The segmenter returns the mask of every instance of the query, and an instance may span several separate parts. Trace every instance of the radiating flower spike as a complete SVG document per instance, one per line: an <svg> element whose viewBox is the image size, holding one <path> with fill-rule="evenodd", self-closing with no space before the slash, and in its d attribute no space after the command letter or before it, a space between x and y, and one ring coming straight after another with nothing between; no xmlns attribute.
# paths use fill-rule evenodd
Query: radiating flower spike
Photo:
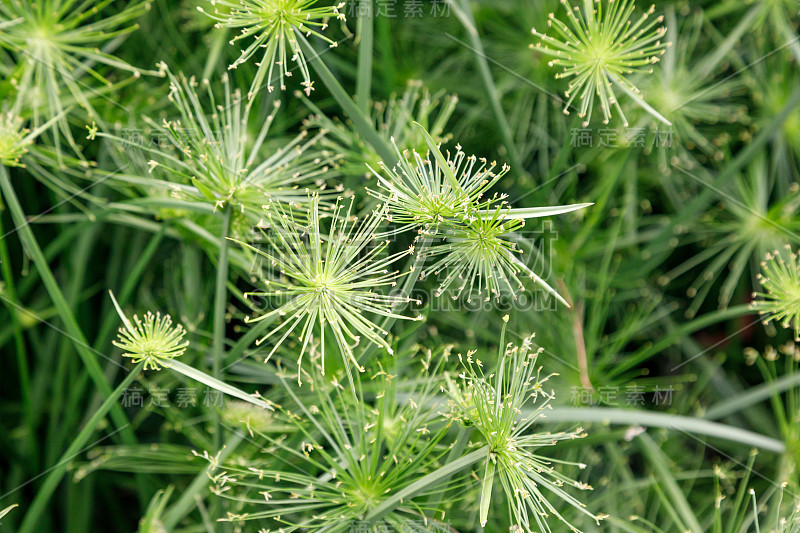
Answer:
<svg viewBox="0 0 800 533"><path fill-rule="evenodd" d="M48 2L8 1L0 2L0 47L9 50L18 67L10 80L20 99L22 115L30 117L34 129L58 116L57 125L52 131L58 162L63 164L61 143L64 139L79 158L82 154L74 138L68 119L68 111L82 109L88 114L90 120L101 122L92 102L100 98L109 100L108 91L135 80L143 74L157 73L141 69L103 51L109 43L135 31L139 25L133 22L150 8L149 2L137 0L117 3L124 4L118 9L106 10L111 2L77 2L70 0L53 0ZM133 75L121 82L113 82L106 78L100 66L129 72Z"/></svg>
<svg viewBox="0 0 800 533"><path fill-rule="evenodd" d="M800 260L797 253L792 251L790 246L786 245L785 250L781 251L777 250L768 254L762 264L762 273L757 276L765 292L756 292L752 295L755 299L752 305L763 318L764 324L775 322L779 323L785 328L791 328L794 332L795 340L800 341Z"/></svg>
<svg viewBox="0 0 800 533"><path fill-rule="evenodd" d="M315 6L318 0L213 0L214 12L205 11L200 5L197 9L217 21L216 27L241 28L241 32L229 42L233 46L240 40L252 38L252 42L242 51L240 56L228 67L233 70L256 55L258 70L248 93L248 99L252 99L265 81L269 92L274 90L273 82L277 77L281 91L286 89L285 78L293 76L291 64L295 63L303 79L302 84L307 95L314 89L305 57L297 36L315 36L329 43L332 48L338 44L323 34L330 18L345 20L344 12L339 11L345 6L344 2L329 6Z"/></svg>
<svg viewBox="0 0 800 533"><path fill-rule="evenodd" d="M661 42L666 33L666 27L655 27L663 22L663 16L652 18L654 5L634 22L630 21L635 6L631 0L583 0L582 9L572 6L568 0L560 0L566 10L569 24L564 23L551 13L547 24L555 36L541 33L534 28L530 31L540 40L532 47L553 58L547 64L563 69L554 77L570 79L565 95L564 113L568 114L577 96L578 116L585 119L582 125L587 126L591 120L595 97L599 100L604 123L608 123L612 114L612 107L619 113L626 127L627 123L614 89L619 89L650 113L666 124L671 124L639 96L640 91L627 77L633 73L652 73L652 65L657 62L670 43Z"/></svg>
<svg viewBox="0 0 800 533"><path fill-rule="evenodd" d="M303 185L315 185L322 190L340 156L317 148L324 131L311 136L305 130L275 150L266 151L268 137L280 105L276 100L269 115L261 121L254 133L249 129L255 121L252 101L244 101L239 90L232 88L228 74L222 76L222 99L216 96L210 81L172 73L164 62L158 66L169 81L169 98L179 115L179 119L158 121L145 117L145 121L163 141L159 146L132 146L133 150L150 157L146 181L137 176L136 182L149 185L148 189L159 188L176 200L212 204L215 210L231 206L240 212L257 216L267 201L280 202L287 210L307 203L308 195ZM96 136L111 138L125 144L130 142L100 131Z"/></svg>
<svg viewBox="0 0 800 533"><path fill-rule="evenodd" d="M181 324L174 326L170 316L148 312L142 320L135 314L132 321L125 315L115 298L113 293L109 292L113 303L123 323L123 327L119 329L118 340L112 341L113 345L125 351L122 356L131 358L134 363L144 362L144 369L160 370L162 366L170 367L171 361L184 353L190 342L182 340L186 332Z"/></svg>
<svg viewBox="0 0 800 533"><path fill-rule="evenodd" d="M389 374L382 369L363 379L371 387L369 396L342 386L338 379L322 376L316 365L312 370L311 390L304 395L280 373L276 376L291 399L269 416L292 430L302 440L275 435L275 424L267 432L250 425L262 453L250 454L220 464L212 453L202 454L211 464L212 492L237 503L242 511L221 520L244 524L247 520L255 528L265 526L263 531L349 531L355 523L360 531L394 530L407 532L442 531L445 525L434 517L419 514L432 497L438 497L459 486L464 476L455 476L423 488L413 487L436 470L448 459L450 448L444 441L451 424L427 406L434 402L437 380L422 372L408 391L415 402L401 402ZM381 529L362 527L385 506L375 521ZM409 488L414 490L397 501L398 495ZM288 469L286 456L293 458Z"/></svg>
<svg viewBox="0 0 800 533"><path fill-rule="evenodd" d="M435 231L437 227L449 218L461 222L472 220L476 211L504 203L505 195L488 196L489 189L508 172L509 168L506 164L496 173L496 163L473 155L467 156L457 144L455 153L443 154L439 145L419 123L414 124L423 135L430 152L423 157L415 150L401 150L392 138L399 164L390 169L382 162L378 164L381 172L369 167L378 180L378 187L369 193L388 206L390 220L404 226L404 229L421 228L428 232Z"/></svg>
<svg viewBox="0 0 800 533"><path fill-rule="evenodd" d="M487 525L494 478L498 475L507 499L516 527L529 533L533 531L552 532L550 516L555 517L573 531L579 530L566 520L548 500L546 493L551 493L598 522L606 516L590 513L584 504L561 488L569 486L582 490L591 490L590 486L570 478L556 469L554 465L574 466L583 469L585 465L544 457L538 451L543 447L556 445L560 441L586 437L581 427L565 433L535 432L535 423L544 417L554 393L545 390L544 385L554 374L543 376L537 360L542 348L533 348L532 336L523 340L521 345L504 344L508 319L506 315L501 333L499 358L496 373L484 376L481 362L473 359L473 352L458 356L464 369L458 383L450 381L449 391L457 416L480 432L490 447L489 455L486 460L479 509L479 519L482 526Z"/></svg>
<svg viewBox="0 0 800 533"><path fill-rule="evenodd" d="M352 366L363 372L353 349L362 338L380 346L392 354L392 349L386 338L388 333L366 315L399 319L415 319L397 313L393 310L410 302L410 298L381 293L382 289L394 287L401 273L389 270L397 260L411 253L411 249L385 256L388 241L379 236L378 227L385 218L385 208L380 208L360 219L353 214L353 198L345 208L340 198L334 206L327 233L322 227L319 195L312 195L308 231L303 234L297 231L299 224L292 214L276 204L265 205L265 220L270 229L263 234L269 249L262 250L245 243L240 243L268 260L275 268L280 277L264 280L266 291L247 293L251 296L283 299L278 307L256 318L247 318L248 323L280 319L281 323L259 338L257 345L280 335L265 360L270 358L285 340L296 330L302 343L298 357L298 367L304 355L318 342L324 370L326 332L332 334L348 369Z"/></svg>

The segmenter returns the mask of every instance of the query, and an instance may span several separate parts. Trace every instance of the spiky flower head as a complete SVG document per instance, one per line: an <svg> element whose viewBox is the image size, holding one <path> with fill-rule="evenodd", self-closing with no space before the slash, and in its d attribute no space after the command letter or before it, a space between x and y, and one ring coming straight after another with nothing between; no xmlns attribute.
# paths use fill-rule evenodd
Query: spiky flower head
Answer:
<svg viewBox="0 0 800 533"><path fill-rule="evenodd" d="M169 367L171 361L184 353L189 343L183 340L185 330L181 324L174 325L169 315L154 314L148 311L145 315L143 320L134 314L132 322L124 313L111 292L110 294L114 305L123 323L123 327L119 328L118 339L112 342L114 346L124 350L123 356L131 358L134 363L144 362L144 369L160 370L161 366Z"/></svg>
<svg viewBox="0 0 800 533"><path fill-rule="evenodd" d="M441 524L428 517L423 528L421 511L432 496L440 497L464 479L460 476L402 494L407 489L441 467L451 450L441 442L451 425L430 408L438 381L423 373L408 392L413 401L402 402L392 375L381 369L370 376L369 387L375 393L368 396L343 386L335 379L325 379L315 368L311 393L304 395L279 372L278 377L292 400L291 405L277 407L276 418L292 426L300 439L280 437L252 428L258 442L264 442L263 452L220 466L209 453L205 455L211 463L212 492L238 504L239 512L229 514L225 521L240 523L251 520L270 531L347 532L356 524L367 522L380 511L380 519L373 519L379 525L362 531L385 530L423 532ZM291 464L281 457L281 453L293 457Z"/></svg>
<svg viewBox="0 0 800 533"><path fill-rule="evenodd" d="M302 344L298 357L298 367L307 349L316 349L314 339L318 341L324 370L326 331L333 335L349 373L350 364L363 371L352 349L363 338L382 347L389 353L393 351L386 339L388 334L372 317L412 319L397 313L393 310L410 302L410 298L382 293L382 289L394 287L401 273L389 269L398 259L414 251L410 249L392 254L383 254L390 242L378 234L378 228L385 217L385 208L379 208L360 219L353 214L353 199L346 208L339 198L329 216L329 228L327 232L322 229L319 197L313 194L307 231L298 232L299 223L278 205L265 206L265 221L270 230L263 233L269 249L263 250L241 243L265 258L277 269L279 277L264 280L266 291L247 293L251 296L279 299L279 307L246 322L272 321L281 318L281 323L263 336L256 344L280 335L266 359L270 358L278 348L293 332L298 331Z"/></svg>
<svg viewBox="0 0 800 533"><path fill-rule="evenodd" d="M7 166L19 166L21 157L28 151L27 147L31 140L28 135L29 131L23 127L24 121L19 117L10 112L5 113L0 113L0 164Z"/></svg>
<svg viewBox="0 0 800 533"><path fill-rule="evenodd" d="M308 196L301 186L307 184L324 190L324 181L338 157L330 152L317 150L316 146L323 133L310 136L303 132L274 150L268 149L268 137L279 106L277 101L273 110L265 119L261 119L257 130L252 131L248 128L254 124L252 102L243 102L238 89L232 89L228 75L222 77L223 98L216 97L209 80L198 81L193 77L173 74L164 62L158 66L169 80L169 98L178 113L177 119L158 122L145 116L145 121L163 141L157 146L134 146L134 151L143 150L151 158L148 165L151 178L144 183L152 188L159 188L179 200L214 204L215 209L230 205L242 212L260 213L262 206L271 199L288 206L307 202ZM98 136L110 137L123 142L132 142L100 132ZM203 90L198 94L199 85Z"/></svg>
<svg viewBox="0 0 800 533"><path fill-rule="evenodd" d="M505 165L496 173L496 163L473 155L467 156L457 144L455 154L447 152L445 157L434 144L434 161L427 155L423 158L416 150L400 150L392 138L399 162L395 167L390 168L382 162L378 163L381 173L369 167L378 180L378 188L368 192L387 205L389 210L389 220L406 228L419 227L430 233L450 219L462 222L472 220L475 210L486 209L491 205L504 202L505 195L488 196L488 190L509 171L509 167Z"/></svg>
<svg viewBox="0 0 800 533"><path fill-rule="evenodd" d="M762 273L757 276L765 292L754 292L755 300L752 305L764 318L764 325L773 322L778 322L785 328L790 328L794 330L795 340L800 340L800 261L797 253L792 251L790 246L786 245L783 251L776 250L768 254L762 264Z"/></svg>
<svg viewBox="0 0 800 533"><path fill-rule="evenodd" d="M434 264L427 268L424 275L445 273L434 295L439 296L446 292L456 283L454 299L466 291L469 303L473 294L487 300L500 297L506 291L515 299L524 288L521 278L540 283L543 288L564 304L569 305L562 297L518 257L523 251L508 238L510 234L524 227L524 219L506 219L509 210L500 206L488 208L466 224L450 226L445 232L446 242L431 247L429 255L434 257L441 256Z"/></svg>
<svg viewBox="0 0 800 533"><path fill-rule="evenodd" d="M329 43L332 48L338 44L323 34L331 18L345 20L345 15L340 10L345 6L344 1L332 6L325 5L314 7L318 0L241 0L237 1L219 0L210 0L215 9L213 13L207 12L201 7L197 9L218 21L216 27L241 28L240 34L230 41L231 46L243 39L253 39L229 68L233 70L256 55L258 70L248 94L248 99L252 99L265 81L269 92L274 91L273 80L278 77L281 90L285 90L285 78L292 76L293 62L303 78L302 84L307 95L311 93L313 86L305 56L298 39L313 35Z"/></svg>
<svg viewBox="0 0 800 533"><path fill-rule="evenodd" d="M555 393L544 390L544 385L552 375L543 376L537 360L542 349L533 347L532 336L523 340L521 345L505 345L506 317L501 337L501 346L496 373L484 376L482 361L473 359L474 351L458 357L465 370L459 377L459 382L449 381L449 394L453 401L456 416L482 434L490 449L485 465L479 510L481 526L487 524L494 479L497 474L505 492L516 527L528 532L537 531L551 532L548 517L552 516L561 521L573 531L578 531L548 500L543 489L599 522L605 516L592 514L583 504L562 488L567 486L590 491L590 485L570 479L553 465L573 466L583 469L585 465L544 457L539 452L539 448L556 445L560 441L586 437L581 427L573 431L554 433L536 431L536 422L543 418Z"/></svg>
<svg viewBox="0 0 800 533"><path fill-rule="evenodd" d="M105 77L102 67L126 70L133 74L129 81L147 72L130 65L120 59L102 51L111 40L121 38L139 28L131 21L149 10L149 3L142 1L126 2L124 6L113 13L103 12L110 2L77 2L70 0L52 0L43 5L38 2L0 2L0 47L10 51L19 67L10 81L16 88L26 113L30 112L34 126L38 126L52 117L59 116L58 127L53 130L56 150L60 157L62 136L76 152L77 147L71 132L66 111L76 104L85 110L93 120L100 120L90 101L103 94L91 84L97 79L104 85L103 92L119 86Z"/></svg>
<svg viewBox="0 0 800 533"><path fill-rule="evenodd" d="M432 256L443 256L425 272L437 274L443 271L446 276L434 295L440 296L458 279L455 299L468 287L468 299L475 289L484 299L500 297L501 290L510 289L514 299L523 286L517 275L521 274L540 283L544 289L566 305L566 301L516 257L521 251L506 237L524 226L524 219L561 214L581 209L592 204L511 209L504 194L489 195L489 189L510 169L506 164L496 173L496 163L464 154L457 145L455 154L442 153L440 144L420 125L416 124L429 148L424 158L414 150L401 152L395 144L399 162L392 168L380 163L381 172L372 171L378 178L378 188L369 192L388 206L390 221L397 223L397 232L416 227L430 241L437 239L444 242L431 247L425 254Z"/></svg>
<svg viewBox="0 0 800 533"><path fill-rule="evenodd" d="M654 11L654 5L634 22L630 21L635 7L632 0L583 0L582 9L572 6L568 0L561 0L567 11L569 25L556 18L554 14L549 14L548 27L554 35L543 34L532 28L533 35L539 39L534 48L553 58L547 64L563 69L556 74L556 78L571 78L565 93L564 113L568 114L574 100L578 98L578 116L584 119L584 127L590 122L596 96L599 100L605 124L611 118L613 106L628 126L614 90L614 85L630 96L640 105L647 106L638 95L640 91L628 78L631 74L644 72L651 73L653 64L659 61L669 44L661 41L666 33L666 27L657 27L663 20L663 16L650 18Z"/></svg>

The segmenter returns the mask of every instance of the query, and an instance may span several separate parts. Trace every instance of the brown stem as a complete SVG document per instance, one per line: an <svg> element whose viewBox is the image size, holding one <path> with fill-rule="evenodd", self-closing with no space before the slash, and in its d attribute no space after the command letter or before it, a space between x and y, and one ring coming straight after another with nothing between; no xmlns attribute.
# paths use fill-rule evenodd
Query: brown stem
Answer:
<svg viewBox="0 0 800 533"><path fill-rule="evenodd" d="M594 389L589 376L588 364L583 329L583 313L584 305L582 300L573 305L571 296L563 280L558 280L559 289L572 310L573 314L573 331L576 347L576 352L580 381L583 386L593 391Z"/></svg>

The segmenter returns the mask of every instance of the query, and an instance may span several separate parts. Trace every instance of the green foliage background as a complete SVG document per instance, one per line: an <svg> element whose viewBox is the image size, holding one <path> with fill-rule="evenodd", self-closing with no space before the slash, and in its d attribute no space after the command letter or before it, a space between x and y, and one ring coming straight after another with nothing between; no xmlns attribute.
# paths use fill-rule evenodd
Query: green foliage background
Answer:
<svg viewBox="0 0 800 533"><path fill-rule="evenodd" d="M395 355L373 349L365 358L361 402L375 407L379 368L396 377L380 410L393 418L423 389L437 399L445 378L463 371L455 354L475 350L488 375L497 362L503 316L510 315L506 340L515 343L535 332L548 387L554 390L553 410L530 431L560 431L583 427L589 436L548 447L546 456L587 468L562 467L567 475L593 487L592 491L569 490L595 514L610 515L600 524L555 497L551 503L582 531L798 531L800 521L791 511L800 496L800 377L792 331L774 323L764 325L750 306L766 252L799 245L800 45L797 2L780 0L658 1L671 45L651 74L632 77L646 101L673 124L669 127L622 95L628 128L615 115L607 125L562 112L565 83L534 48L530 27L545 28L549 12L563 17L564 6L552 0L421 2L418 17L415 2L349 2L341 9L348 21L331 20L324 32L339 46L309 38L319 57L307 55L315 90L304 96L298 75L288 78L288 89L256 96L251 139L280 101L264 149L265 158L304 130L328 132L319 146L340 158L324 178L326 191L353 192L361 209L372 201L363 189L377 186L364 163L375 166L382 155L365 132L390 140L380 124L392 109L407 122L398 139L424 153L428 147L408 118L419 121L451 152L456 148L512 167L494 187L516 208L591 203L586 209L550 218L533 218L514 236L528 265L573 304L567 309L533 284L517 301L437 298L431 280L417 283L409 315L421 314L424 321L395 321L387 338ZM273 440L298 450L305 438L285 413L256 422L248 409L228 398L225 407L176 405L179 388L198 385L183 373L138 371L111 343L121 323L107 291L113 291L128 314L161 311L185 326L190 347L180 361L211 374L216 353L223 353L218 379L308 419L292 402L316 407L321 400L308 388L293 386L299 345L290 338L267 364L262 362L271 345L255 346L244 319L258 310L244 295L259 285L248 250L220 238L225 211L172 205L148 185L148 157L120 147L110 136L155 135L142 116L158 124L175 116L158 63L199 80L209 78L215 91L224 72L245 95L257 71L252 61L228 71L241 47L227 45L236 30L215 28L193 1L151 0L128 22L137 26L102 43L103 51L119 58L132 69L83 58L99 75L70 67L69 73L91 110L62 85L59 93L71 109L32 144L22 166L3 166L0 316L0 510L19 504L0 519L0 531L275 531L281 525L269 520L217 522L221 518L259 510L259 503L212 494L208 456L243 468L273 456L288 470L309 468ZM479 507L485 472L479 462L459 470L418 512L451 531L507 531L513 522L500 482L494 484L488 523L480 527ZM50 104L14 106L30 60L21 48L0 38L0 107L19 113L31 130L55 116ZM447 428L431 423L437 440L418 460L420 478L454 463L462 446L464 456L484 443L457 419ZM76 3L92 22L126 11L126 2ZM246 241L253 223L249 215L231 216L229 235ZM147 390L143 407L121 407L122 392L131 385ZM2 0L8 6L67 6L73 2ZM394 252L411 247L414 236L402 232L391 241ZM313 510L295 512L292 523L313 528ZM165 406L151 405L153 390L170 390ZM326 358L328 376L343 370L339 357ZM326 530L350 531L351 521L329 522ZM622 142L640 130L645 146ZM566 531L564 523L549 517L552 531ZM359 411L345 400L331 409ZM424 101L398 105L407 94ZM374 497L384 502L402 487ZM368 3L376 16L359 17ZM438 106L423 110L429 96ZM430 371L418 370L430 356Z"/></svg>

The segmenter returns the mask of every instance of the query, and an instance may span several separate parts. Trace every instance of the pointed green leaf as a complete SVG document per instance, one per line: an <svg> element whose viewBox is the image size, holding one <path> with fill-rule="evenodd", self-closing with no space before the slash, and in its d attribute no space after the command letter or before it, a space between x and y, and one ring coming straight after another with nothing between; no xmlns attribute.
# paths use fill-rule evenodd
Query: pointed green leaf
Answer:
<svg viewBox="0 0 800 533"><path fill-rule="evenodd" d="M270 410L275 410L270 404L243 391L179 361L172 361L163 365L188 377L224 393L263 408Z"/></svg>
<svg viewBox="0 0 800 533"><path fill-rule="evenodd" d="M413 124L417 126L421 131L432 154L433 154L437 164L441 168L454 190L458 190L460 186L447 160L441 152L435 141L425 129L422 125L414 121Z"/></svg>
<svg viewBox="0 0 800 533"><path fill-rule="evenodd" d="M548 206L525 208L519 208L509 209L504 216L505 219L521 219L536 218L552 216L563 214L579 210L595 204L591 203L580 203L575 204L556 206Z"/></svg>
<svg viewBox="0 0 800 533"><path fill-rule="evenodd" d="M494 461L490 458L487 459L483 483L481 493L479 513L480 523L483 528L486 525L488 517L488 512L491 500L492 489L496 465Z"/></svg>
<svg viewBox="0 0 800 533"><path fill-rule="evenodd" d="M192 177L191 180L193 184L201 193L204 197L211 201L215 201L218 199L211 190L203 184L196 177Z"/></svg>

